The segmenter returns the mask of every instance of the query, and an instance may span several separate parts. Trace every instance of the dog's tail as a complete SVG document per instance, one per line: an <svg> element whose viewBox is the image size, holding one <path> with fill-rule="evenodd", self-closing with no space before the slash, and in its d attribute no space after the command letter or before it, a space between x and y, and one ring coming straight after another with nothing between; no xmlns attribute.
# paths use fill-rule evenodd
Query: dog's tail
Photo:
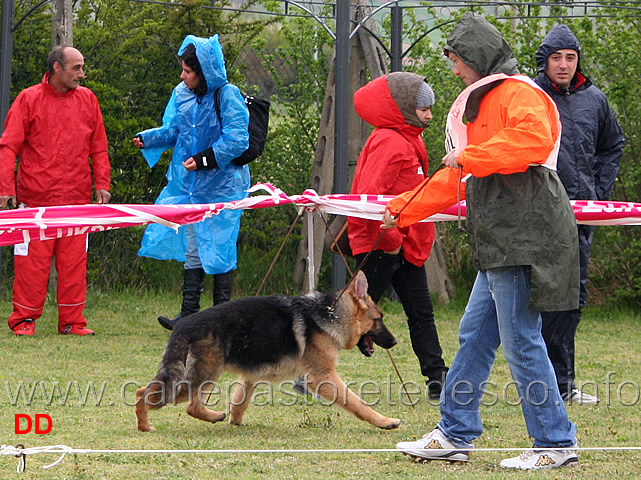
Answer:
<svg viewBox="0 0 641 480"><path fill-rule="evenodd" d="M186 362L190 347L190 343L185 337L181 336L172 335L165 350L162 362L156 376L148 386L149 391L147 403L158 408L171 403L176 403L177 399L187 391L191 387L185 380Z"/></svg>

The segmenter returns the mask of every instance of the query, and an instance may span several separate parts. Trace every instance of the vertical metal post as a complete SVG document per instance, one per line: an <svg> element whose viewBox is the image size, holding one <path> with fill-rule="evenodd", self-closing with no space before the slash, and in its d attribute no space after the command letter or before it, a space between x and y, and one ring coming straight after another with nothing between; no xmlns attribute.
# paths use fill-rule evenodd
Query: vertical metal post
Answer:
<svg viewBox="0 0 641 480"><path fill-rule="evenodd" d="M10 106L10 94L12 63L13 36L14 0L2 0L2 6L0 44L0 136L4 129L4 122ZM0 246L0 286L2 281L3 255L4 249Z"/></svg>
<svg viewBox="0 0 641 480"><path fill-rule="evenodd" d="M350 0L336 0L336 33L335 104L335 129L334 152L334 193L347 193L348 164L347 160L348 152L349 85L350 57ZM335 253L332 257L332 288L336 289L341 288L345 285L346 269L344 263Z"/></svg>
<svg viewBox="0 0 641 480"><path fill-rule="evenodd" d="M14 0L2 0L2 14L1 23L2 27L0 37L0 130L0 134L3 132L5 119L9 109L10 103L10 93L12 64L13 34Z"/></svg>
<svg viewBox="0 0 641 480"><path fill-rule="evenodd" d="M402 40L403 34L402 30L403 24L403 14L402 9L397 2L391 9L391 71L394 72L402 71Z"/></svg>
<svg viewBox="0 0 641 480"><path fill-rule="evenodd" d="M307 258L308 266L307 270L308 276L308 293L313 291L316 287L315 282L315 268L314 245L314 217L315 213L309 209L306 213L307 215L307 223L308 245L308 260Z"/></svg>

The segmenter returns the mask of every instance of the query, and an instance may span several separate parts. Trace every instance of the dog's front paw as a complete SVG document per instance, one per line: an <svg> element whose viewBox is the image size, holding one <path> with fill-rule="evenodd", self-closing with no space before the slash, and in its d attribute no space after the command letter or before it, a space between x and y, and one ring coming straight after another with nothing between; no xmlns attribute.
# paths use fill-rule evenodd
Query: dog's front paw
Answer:
<svg viewBox="0 0 641 480"><path fill-rule="evenodd" d="M146 426L138 426L138 430L144 432L152 432L156 431L156 428L148 425Z"/></svg>
<svg viewBox="0 0 641 480"><path fill-rule="evenodd" d="M390 430L398 428L401 424L402 423L400 419L395 419L389 418L387 422L379 427L386 430Z"/></svg>
<svg viewBox="0 0 641 480"><path fill-rule="evenodd" d="M239 426L243 425L242 422L242 418L238 418L233 416L234 415L230 415L229 423L232 425Z"/></svg>

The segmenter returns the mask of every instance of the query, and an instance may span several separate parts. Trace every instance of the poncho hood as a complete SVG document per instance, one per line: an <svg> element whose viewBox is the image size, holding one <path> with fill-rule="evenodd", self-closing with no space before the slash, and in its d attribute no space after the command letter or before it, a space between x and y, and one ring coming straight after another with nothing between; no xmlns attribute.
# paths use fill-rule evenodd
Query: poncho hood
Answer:
<svg viewBox="0 0 641 480"><path fill-rule="evenodd" d="M178 51L178 55L181 55L189 44L193 44L196 50L196 55L200 64L204 76L207 83L207 94L213 93L222 86L227 83L227 77L225 63L221 45L218 39L218 33L208 38L197 37L193 35L187 35Z"/></svg>

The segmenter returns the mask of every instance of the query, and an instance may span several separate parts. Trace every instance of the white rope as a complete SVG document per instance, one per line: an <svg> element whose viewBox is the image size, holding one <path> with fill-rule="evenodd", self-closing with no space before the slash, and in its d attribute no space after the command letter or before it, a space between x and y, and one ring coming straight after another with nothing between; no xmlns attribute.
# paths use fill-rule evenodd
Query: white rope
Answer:
<svg viewBox="0 0 641 480"><path fill-rule="evenodd" d="M26 456L41 453L59 453L62 455L53 463L42 468L46 469L50 468L60 463L66 455L71 453L75 454L80 453L90 453L90 450L82 449L74 449L64 445L46 446L40 447L22 448L6 445L3 444L0 448L0 455L13 456L19 458L19 463L17 468L17 472L20 473L24 471L26 467Z"/></svg>
<svg viewBox="0 0 641 480"><path fill-rule="evenodd" d="M151 453L155 454L160 453L208 453L231 454L239 453L246 454L257 454L261 453L278 454L301 453L379 453L390 452L403 453L403 451L396 448L382 449L375 449L370 449L266 449L227 449L205 450L99 450L84 450L81 452L69 452L73 453ZM430 449L430 451L441 452L461 451L462 452L493 452L522 451L534 448L532 447L515 447L511 448L475 448L445 449ZM641 450L641 447L590 447L586 448L582 447L575 448L565 447L566 450L580 451L615 450ZM563 449L558 447L536 447L535 450L547 451L545 450L556 451Z"/></svg>
<svg viewBox="0 0 641 480"><path fill-rule="evenodd" d="M403 451L395 448L383 449L372 448L368 449L209 449L205 450L185 449L154 449L150 450L144 449L77 449L63 445L23 448L6 445L1 445L0 450L0 456L15 456L21 460L16 471L23 472L25 468L25 456L43 453L61 453L60 457L53 463L43 467L43 469L48 469L60 463L67 454L182 454L282 454L307 453L403 453ZM434 452L498 452L523 451L529 449L522 447L504 447L502 448L470 448L448 449L429 449ZM629 446L627 447L588 447L564 448L578 452L587 451L641 451L641 446ZM529 447L538 451L559 450L559 447Z"/></svg>

